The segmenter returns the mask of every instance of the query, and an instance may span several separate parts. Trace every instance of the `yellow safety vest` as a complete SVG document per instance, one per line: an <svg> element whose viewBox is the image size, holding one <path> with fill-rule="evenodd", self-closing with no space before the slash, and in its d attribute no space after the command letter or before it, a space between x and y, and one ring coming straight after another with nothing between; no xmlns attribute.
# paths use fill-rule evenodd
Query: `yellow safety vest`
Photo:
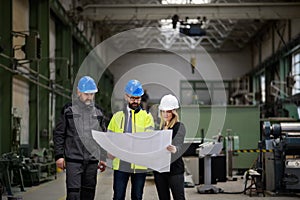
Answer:
<svg viewBox="0 0 300 200"><path fill-rule="evenodd" d="M154 127L154 123L152 115L144 110L140 110L139 112L135 113L134 114L134 110L131 110L132 114L132 119L131 124L132 122L132 133L141 132L148 132L153 131ZM117 133L124 133L125 131L124 129L126 121L124 112L122 111L118 111L120 112L115 113L109 123L108 128L109 131ZM114 170L118 170L120 166L120 159L118 158L114 158L113 163L113 168ZM131 169L136 170L134 169L141 170L145 170L148 168L143 166L142 166L131 163Z"/></svg>

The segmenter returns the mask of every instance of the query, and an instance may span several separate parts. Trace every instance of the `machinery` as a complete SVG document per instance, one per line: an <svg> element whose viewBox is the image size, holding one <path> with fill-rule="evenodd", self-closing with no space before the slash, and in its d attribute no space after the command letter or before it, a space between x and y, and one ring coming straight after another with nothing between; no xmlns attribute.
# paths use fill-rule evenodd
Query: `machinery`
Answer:
<svg viewBox="0 0 300 200"><path fill-rule="evenodd" d="M300 122L278 123L272 124L267 120L264 124L263 129L265 137L265 141L266 149L273 150L273 153L265 153L265 159L266 189L277 193L294 192L300 192Z"/></svg>
<svg viewBox="0 0 300 200"><path fill-rule="evenodd" d="M4 189L3 185L2 184L0 179L0 200L2 200L2 196Z"/></svg>
<svg viewBox="0 0 300 200"><path fill-rule="evenodd" d="M56 179L56 164L53 157L53 149L35 149L30 152L29 149L29 145L19 145L19 152L11 152L0 155L0 194L4 193L4 191L9 195L13 195L12 187L19 186L21 191L25 191L25 187L30 187L38 184L44 181L52 179Z"/></svg>
<svg viewBox="0 0 300 200"><path fill-rule="evenodd" d="M204 185L202 185L197 188L199 194L200 193L217 193L222 192L222 189L216 187L212 185L212 157L215 157L220 154L221 151L223 147L223 143L221 142L206 142L200 145L199 146L199 157L203 157L204 159Z"/></svg>

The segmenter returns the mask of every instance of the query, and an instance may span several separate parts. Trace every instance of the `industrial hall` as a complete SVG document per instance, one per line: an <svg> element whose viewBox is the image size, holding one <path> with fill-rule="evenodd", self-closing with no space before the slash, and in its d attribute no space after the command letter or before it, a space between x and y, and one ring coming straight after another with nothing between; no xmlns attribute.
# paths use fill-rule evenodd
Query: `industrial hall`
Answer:
<svg viewBox="0 0 300 200"><path fill-rule="evenodd" d="M225 199L240 200L249 199L284 200L299 199L300 193L300 1L295 0L39 0L0 0L0 200L143 200L212 200Z"/></svg>

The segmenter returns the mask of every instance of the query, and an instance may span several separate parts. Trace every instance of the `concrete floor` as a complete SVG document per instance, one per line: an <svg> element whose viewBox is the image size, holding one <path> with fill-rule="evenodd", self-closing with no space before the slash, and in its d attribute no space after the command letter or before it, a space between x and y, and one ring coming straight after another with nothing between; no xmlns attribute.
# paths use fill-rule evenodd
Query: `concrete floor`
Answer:
<svg viewBox="0 0 300 200"><path fill-rule="evenodd" d="M259 199L264 200L286 200L299 199L299 197L287 196L278 196L270 195L270 193L266 193L266 197L260 196L255 195L251 197L242 193L244 185L242 178L237 176L238 180L236 181L229 181L217 184L216 186L222 189L226 193L210 194L199 194L197 191L197 186L185 189L186 193L186 200L211 200L219 200L229 199L234 200L243 200L248 199L255 200ZM65 173L61 171L58 175L56 180L51 181L32 187L28 187L25 192L19 192L19 188L13 188L14 196L19 197L18 200L22 199L25 200L63 200L66 198L65 193ZM98 173L98 180L96 198L94 199L103 200L107 200L112 199L112 172L109 168L103 173ZM144 191L144 200L156 200L158 199L154 183L153 176L148 176L147 178L146 185ZM130 200L130 185L128 185L127 195L126 200ZM4 195L3 200L8 199ZM236 194L228 194L230 193L238 193Z"/></svg>

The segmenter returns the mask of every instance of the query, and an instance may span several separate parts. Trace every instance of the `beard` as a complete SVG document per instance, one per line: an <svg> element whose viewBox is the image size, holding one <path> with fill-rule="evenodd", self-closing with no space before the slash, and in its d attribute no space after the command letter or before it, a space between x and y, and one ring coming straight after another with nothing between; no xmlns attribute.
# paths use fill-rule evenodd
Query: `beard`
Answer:
<svg viewBox="0 0 300 200"><path fill-rule="evenodd" d="M137 103L133 102L135 103L130 103L128 104L129 108L134 109L132 110L137 110L135 109L139 108L140 104L138 103Z"/></svg>
<svg viewBox="0 0 300 200"><path fill-rule="evenodd" d="M83 102L86 103L84 104L88 106L92 104L92 101L91 100L87 100Z"/></svg>
<svg viewBox="0 0 300 200"><path fill-rule="evenodd" d="M80 97L80 101L86 105L87 106L93 105L93 100L87 99L85 100Z"/></svg>

